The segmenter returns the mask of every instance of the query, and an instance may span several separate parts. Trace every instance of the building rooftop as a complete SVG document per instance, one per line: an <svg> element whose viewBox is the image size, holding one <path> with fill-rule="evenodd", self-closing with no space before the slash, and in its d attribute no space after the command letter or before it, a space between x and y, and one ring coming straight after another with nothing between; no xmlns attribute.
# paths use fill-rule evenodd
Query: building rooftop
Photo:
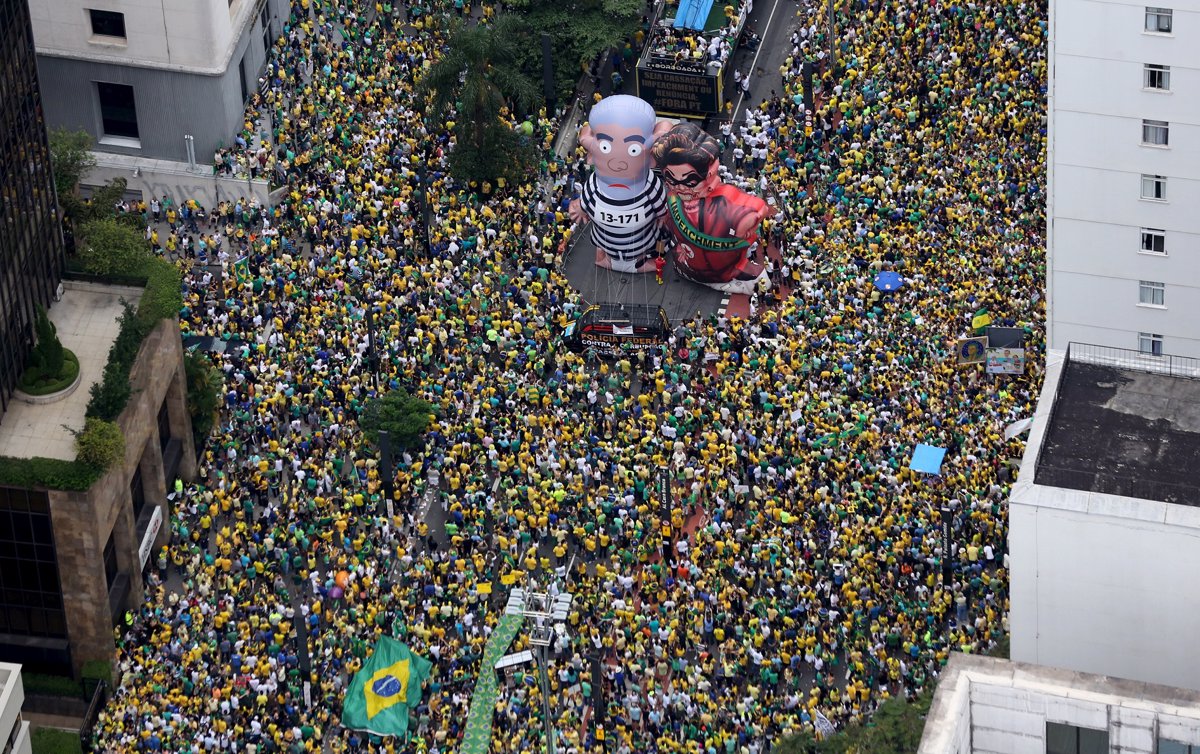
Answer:
<svg viewBox="0 0 1200 754"><path fill-rule="evenodd" d="M1092 364L1073 358L1065 361L1056 403L1036 465L1035 484L1200 507L1200 405L1200 380L1154 373L1115 366Z"/></svg>
<svg viewBox="0 0 1200 754"><path fill-rule="evenodd" d="M64 297L48 311L49 318L55 324L60 341L79 358L82 376L79 386L71 395L61 401L45 404L33 404L14 399L0 422L0 456L19 458L44 457L70 461L76 458L74 430L83 429L92 384L101 381L110 349L119 331L119 319L123 311L122 300L137 302L142 297L143 289L64 281Z"/></svg>

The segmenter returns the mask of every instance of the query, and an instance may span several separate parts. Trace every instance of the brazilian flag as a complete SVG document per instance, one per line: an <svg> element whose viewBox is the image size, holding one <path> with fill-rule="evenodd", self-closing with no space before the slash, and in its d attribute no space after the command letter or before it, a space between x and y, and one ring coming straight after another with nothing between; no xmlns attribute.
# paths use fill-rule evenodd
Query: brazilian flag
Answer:
<svg viewBox="0 0 1200 754"><path fill-rule="evenodd" d="M235 261L233 267L234 276L237 283L241 284L251 279L251 273L247 257L243 256Z"/></svg>
<svg viewBox="0 0 1200 754"><path fill-rule="evenodd" d="M381 637L375 645L372 654L353 678L344 698L342 724L346 728L366 731L379 736L402 736L406 734L409 722L409 710L420 702L423 682L430 674L431 662L411 652L406 645L387 637Z"/></svg>

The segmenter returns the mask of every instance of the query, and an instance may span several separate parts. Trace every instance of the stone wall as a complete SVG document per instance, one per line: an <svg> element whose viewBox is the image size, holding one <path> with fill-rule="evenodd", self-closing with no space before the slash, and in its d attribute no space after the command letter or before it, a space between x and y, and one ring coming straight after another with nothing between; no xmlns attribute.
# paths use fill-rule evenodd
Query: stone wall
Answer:
<svg viewBox="0 0 1200 754"><path fill-rule="evenodd" d="M109 471L86 492L51 491L49 495L74 672L78 675L85 661L112 658L115 650L103 557L104 549L110 535L114 540L118 569L130 578L130 592L122 611L140 606L143 589L138 539L129 484L140 465L147 506L157 504L168 505L166 495L175 480L165 480L157 420L159 409L166 400L172 434L184 446L178 474L189 482L196 473L195 453L186 402L186 384L182 345L177 320L164 320L145 339L129 378L134 391L119 421L126 440L125 462ZM170 510L163 510L163 524L155 544L156 550L169 540Z"/></svg>

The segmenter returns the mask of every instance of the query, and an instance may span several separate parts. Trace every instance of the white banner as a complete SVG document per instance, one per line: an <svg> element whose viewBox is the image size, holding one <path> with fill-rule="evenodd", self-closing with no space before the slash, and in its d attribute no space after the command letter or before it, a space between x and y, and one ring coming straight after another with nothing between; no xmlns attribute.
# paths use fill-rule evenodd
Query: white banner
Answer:
<svg viewBox="0 0 1200 754"><path fill-rule="evenodd" d="M1033 418L1031 417L1013 422L1006 427L1004 431L1004 437L1006 441L1011 439L1028 430L1033 425Z"/></svg>
<svg viewBox="0 0 1200 754"><path fill-rule="evenodd" d="M153 548L154 542L161 528L163 515L161 505L155 505L146 531L143 537L139 548L140 568L144 569Z"/></svg>

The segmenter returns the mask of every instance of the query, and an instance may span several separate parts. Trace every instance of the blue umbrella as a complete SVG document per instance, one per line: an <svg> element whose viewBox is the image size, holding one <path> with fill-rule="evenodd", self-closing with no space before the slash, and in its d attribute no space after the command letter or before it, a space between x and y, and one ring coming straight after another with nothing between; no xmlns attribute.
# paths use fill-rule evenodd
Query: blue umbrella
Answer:
<svg viewBox="0 0 1200 754"><path fill-rule="evenodd" d="M900 289L905 283L904 279L899 273L892 271L882 271L875 276L874 283L875 287L882 291L888 292Z"/></svg>

